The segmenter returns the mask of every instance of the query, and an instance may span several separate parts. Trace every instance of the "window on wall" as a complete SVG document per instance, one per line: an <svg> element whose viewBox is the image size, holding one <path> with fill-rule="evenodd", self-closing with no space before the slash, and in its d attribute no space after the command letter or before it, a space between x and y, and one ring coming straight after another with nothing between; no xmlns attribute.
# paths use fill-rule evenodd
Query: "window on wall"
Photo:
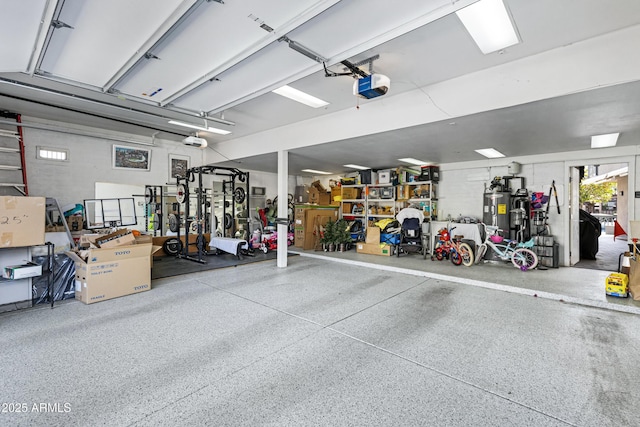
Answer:
<svg viewBox="0 0 640 427"><path fill-rule="evenodd" d="M68 161L69 155L69 151L65 149L44 147L37 147L36 154L37 159L51 160L60 161Z"/></svg>

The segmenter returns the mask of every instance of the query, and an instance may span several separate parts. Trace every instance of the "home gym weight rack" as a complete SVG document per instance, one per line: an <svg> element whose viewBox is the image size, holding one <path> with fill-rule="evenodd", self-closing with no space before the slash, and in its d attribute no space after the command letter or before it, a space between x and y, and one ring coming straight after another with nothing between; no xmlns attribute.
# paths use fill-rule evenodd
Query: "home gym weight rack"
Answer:
<svg viewBox="0 0 640 427"><path fill-rule="evenodd" d="M164 203L163 196L163 187L155 185L145 185L145 232L152 231L153 236L162 236L164 232L163 227L163 221L164 217L163 212Z"/></svg>
<svg viewBox="0 0 640 427"><path fill-rule="evenodd" d="M203 174L222 176L226 178L223 182L223 202L222 207L223 229L230 230L233 236L237 232L234 220L236 216L235 203L246 203L246 213L250 212L248 193L249 183L249 172L243 172L236 168L231 168L208 165L188 169L184 177L176 176L177 194L176 199L179 204L185 204L184 218L184 246L181 239L182 222L178 208L174 220L177 224L177 245L176 256L182 258L201 263L206 263L205 257L208 253L204 235L206 227L206 215L203 208L208 200L203 184ZM195 190L197 199L195 220L191 216L189 199L190 195L189 183L195 182L197 177L198 186ZM230 186L231 204L231 212L226 212L226 186ZM215 203L210 203L212 210L211 214L215 225L217 221ZM196 232L197 236L194 244L189 243L190 230ZM193 245L197 247L197 257L191 255L188 248ZM211 228L210 233L216 233L217 228L214 224Z"/></svg>

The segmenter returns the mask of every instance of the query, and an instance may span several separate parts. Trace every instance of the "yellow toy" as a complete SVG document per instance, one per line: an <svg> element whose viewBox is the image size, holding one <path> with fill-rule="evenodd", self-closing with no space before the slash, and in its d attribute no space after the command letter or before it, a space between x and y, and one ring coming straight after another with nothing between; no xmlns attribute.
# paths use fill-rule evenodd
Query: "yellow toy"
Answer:
<svg viewBox="0 0 640 427"><path fill-rule="evenodd" d="M623 273L611 273L606 280L606 295L621 297L625 298L628 297L628 276Z"/></svg>

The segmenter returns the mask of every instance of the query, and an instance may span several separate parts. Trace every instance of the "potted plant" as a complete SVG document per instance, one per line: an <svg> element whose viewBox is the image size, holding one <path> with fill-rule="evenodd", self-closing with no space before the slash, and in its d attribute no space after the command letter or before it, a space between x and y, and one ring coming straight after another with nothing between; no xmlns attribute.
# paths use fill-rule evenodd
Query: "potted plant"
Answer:
<svg viewBox="0 0 640 427"><path fill-rule="evenodd" d="M350 249L350 245L353 240L351 237L350 229L350 225L347 221L343 219L339 219L335 224L335 242L337 247L340 252L343 252Z"/></svg>
<svg viewBox="0 0 640 427"><path fill-rule="evenodd" d="M323 226L324 231L322 233L321 237L320 242L323 246L324 251L328 251L332 252L335 251L336 237L336 222L331 219Z"/></svg>

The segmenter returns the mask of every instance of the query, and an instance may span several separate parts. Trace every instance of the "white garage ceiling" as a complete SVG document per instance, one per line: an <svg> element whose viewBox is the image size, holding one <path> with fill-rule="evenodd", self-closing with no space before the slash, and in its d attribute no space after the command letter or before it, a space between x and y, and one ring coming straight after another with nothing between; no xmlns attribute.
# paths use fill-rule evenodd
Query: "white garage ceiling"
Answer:
<svg viewBox="0 0 640 427"><path fill-rule="evenodd" d="M307 166L337 173L345 171L343 163L359 163L377 168L397 164L396 158L410 156L441 163L480 159L473 149L491 146L510 156L588 149L588 135L621 131L620 145L638 145L640 128L640 63L629 50L640 42L640 2L633 0L504 0L519 34L520 44L483 56L453 11L475 2L471 0L408 0L394 4L388 1L238 0L111 0L32 0L28 2L1 0L0 35L5 42L0 47L0 108L23 116L158 137L178 142L191 131L167 122L171 119L230 130L229 136L200 132L214 151L244 164L247 169L275 170L275 149L290 149L292 174ZM325 77L322 61L334 72L346 71L341 61L356 63L377 56L371 70L391 78L390 92L382 97L358 102L352 91L352 77ZM285 83L330 102L325 108L313 109L270 93ZM309 52L316 53L321 62L309 58ZM307 56L290 47L302 46Z"/></svg>

